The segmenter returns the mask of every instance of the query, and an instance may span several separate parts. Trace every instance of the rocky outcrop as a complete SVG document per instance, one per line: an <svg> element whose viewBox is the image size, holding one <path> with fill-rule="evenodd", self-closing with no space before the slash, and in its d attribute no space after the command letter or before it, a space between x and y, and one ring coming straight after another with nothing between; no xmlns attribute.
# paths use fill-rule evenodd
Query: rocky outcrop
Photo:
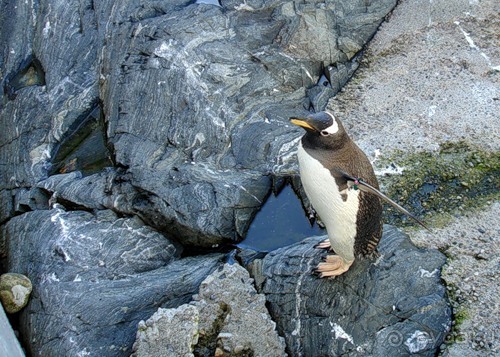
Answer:
<svg viewBox="0 0 500 357"><path fill-rule="evenodd" d="M397 1L231 1L150 1L102 2L45 0L41 1L0 1L0 157L2 174L0 178L0 253L2 269L24 273L34 281L33 299L21 316L21 335L25 336L32 353L93 353L100 355L128 355L137 322L148 318L159 306L174 308L189 301L203 279L220 264L221 254L179 259L182 246L208 247L242 240L253 216L270 193L273 177L295 174L294 148L301 131L288 126L287 116L322 109L358 67L358 54ZM356 142L372 157L399 149L406 151L434 149L446 141L466 140L492 151L499 149L494 125L497 111L498 45L497 3L492 1L468 1L434 2L402 1L368 47L356 77L328 106L341 118ZM363 348L376 354L385 338L393 348L388 352L429 351L428 336L439 341L442 335L430 326L418 330L412 323L421 319L409 313L404 301L394 305L402 309L386 316L387 325L367 324L382 331L363 346L361 333L352 329L352 319L325 321L333 339L325 348L326 332L318 331L318 340L286 336L289 350L315 345L332 354L344 349L353 355ZM295 331L296 311L278 301L271 289L273 311L292 314L290 318L274 312L280 331ZM458 266L473 266L481 276L481 291L493 291L494 276L468 255L465 265L456 260ZM494 319L473 317L471 341L484 332L481 327ZM494 337L471 343L468 349L495 351ZM460 268L460 275L449 271L448 282L464 282L470 272ZM301 312L315 300L303 298L298 306ZM300 321L301 333L310 321L307 312ZM488 306L496 306L496 295L487 295ZM426 237L426 244L434 247L436 238ZM300 275L304 287L312 277ZM471 236L467 234L455 238L459 243ZM280 264L277 256L267 272ZM418 287L422 278L411 279Z"/></svg>
<svg viewBox="0 0 500 357"><path fill-rule="evenodd" d="M386 224L379 248L380 258L356 261L348 273L332 279L320 279L312 272L325 253L313 247L325 237L318 237L307 239L300 243L271 252L260 263L254 262L255 281L262 281L260 291L266 294L271 315L278 325L278 332L286 338L287 352L292 356L308 355L349 356L367 355L376 356L386 356L415 354L421 356L434 356L451 328L451 309L447 302L445 286L441 282L440 272L446 258L436 250L423 250L413 245L407 235Z"/></svg>
<svg viewBox="0 0 500 357"><path fill-rule="evenodd" d="M55 356L85 354L85 353L111 356L124 355L130 352L138 322L148 317L159 307L175 307L189 301L203 279L220 264L224 256L220 254L178 259L179 252L172 243L160 234L147 227L137 218L119 218L110 211L101 211L96 215L81 211L66 212L58 208L51 210L30 212L12 219L3 227L1 236L9 253L8 264L9 270L21 272L31 277L34 288L29 305L21 312L19 325L22 336L33 355L51 355Z"/></svg>
<svg viewBox="0 0 500 357"><path fill-rule="evenodd" d="M265 305L265 296L257 293L247 271L238 264L226 265L211 274L201 283L199 293L194 296L193 302L174 309L159 309L149 320L140 323L134 350L134 357L149 356L280 356L284 356L285 345L283 338L278 335L275 329L276 325L271 319Z"/></svg>
<svg viewBox="0 0 500 357"><path fill-rule="evenodd" d="M123 213L137 215L150 225L190 245L204 246L241 240L252 218L270 191L271 181L269 174L288 172L296 131L288 126L287 117L311 109L320 109L336 91L321 78L328 78L337 90L357 67L353 59L397 1L387 0L367 4L363 1L298 3L291 1L222 1L219 6L184 0L164 2L109 2L91 5L77 0L63 1L51 0L35 5L29 2L20 4L2 3L2 26L10 31L2 31L2 104L0 148L7 173L1 181L1 222L33 208L22 202L20 195L32 201L41 193L35 186L45 187L44 195L52 195L61 184L38 183L48 176L79 171L85 176L96 174L91 198L86 198L85 207L105 207ZM62 176L51 181L64 181L65 188L59 197L62 203L81 202L81 192L88 190L87 181L74 176ZM103 177L103 167L116 167L111 176Z"/></svg>
<svg viewBox="0 0 500 357"><path fill-rule="evenodd" d="M225 1L209 4L189 0L104 2L46 0L16 3L0 1L0 155L3 173L0 177L0 256L6 269L26 274L33 282L33 299L21 315L21 332L33 353L50 354L87 352L102 355L125 354L130 345L129 331L138 320L147 318L158 306L175 307L188 301L202 279L218 264L219 255L179 259L181 245L204 249L241 240L272 187L272 175L286 175L296 172L293 155L299 132L288 125L288 117L313 108L320 110L357 67L356 56L395 4L397 0L299 3L292 1Z"/></svg>

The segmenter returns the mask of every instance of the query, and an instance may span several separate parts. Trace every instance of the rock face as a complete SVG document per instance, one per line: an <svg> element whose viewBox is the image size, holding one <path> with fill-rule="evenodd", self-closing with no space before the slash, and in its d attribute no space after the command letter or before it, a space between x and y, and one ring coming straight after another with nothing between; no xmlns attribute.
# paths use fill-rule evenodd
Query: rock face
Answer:
<svg viewBox="0 0 500 357"><path fill-rule="evenodd" d="M139 219L120 219L110 211L101 211L95 216L87 212L79 211L64 212L61 208L27 213L10 220L3 228L1 238L6 240L9 253L8 266L11 271L19 271L32 278L34 289L30 303L20 314L20 330L31 354L56 356L85 354L113 356L126 355L130 353L138 321L150 316L159 306L175 307L189 301L203 279L220 264L223 255L215 254L194 258L177 259L179 252L165 237L147 227Z"/></svg>
<svg viewBox="0 0 500 357"><path fill-rule="evenodd" d="M91 5L80 1L46 0L39 4L2 2L2 43L1 66L2 102L0 152L6 173L0 181L0 223L20 213L45 205L43 196L58 192L60 202L84 204L86 208L106 208L140 217L150 225L189 245L207 246L240 240L271 187L270 173L288 172L296 131L288 126L286 118L312 108L321 109L336 91L319 79L327 76L336 89L356 69L354 58L397 1L387 0L367 3L361 0L299 3L291 1L224 1L218 6L185 0L162 2L105 2ZM91 198L80 199L90 179L93 183ZM79 170L84 176L95 175L91 179L65 175ZM39 181L56 174L64 174L48 183ZM103 166L116 169L103 175Z"/></svg>
<svg viewBox="0 0 500 357"><path fill-rule="evenodd" d="M279 333L286 337L287 353L293 356L326 355L330 356L349 355L392 356L414 354L421 356L434 356L451 326L451 310L446 299L446 291L441 282L440 271L446 258L436 250L425 250L415 247L408 238L394 227L386 225L379 249L381 255L377 260L358 260L348 273L334 279L320 279L311 273L325 253L312 247L325 237L309 238L300 243L271 252L261 261L263 283L261 289L266 295L271 314L278 326Z"/></svg>
<svg viewBox="0 0 500 357"><path fill-rule="evenodd" d="M272 189L272 175L288 175L295 170L293 154L299 131L288 125L288 117L322 107L357 68L356 55L395 5L397 0L310 2L276 0L222 1L218 6L190 0L160 1L115 1L51 0L16 2L1 0L0 5L0 157L2 172L0 179L0 254L3 269L25 273L34 283L33 299L21 316L21 331L33 354L79 354L115 355L128 353L131 342L129 332L137 321L149 317L159 306L176 307L188 301L202 279L219 263L220 255L178 260L180 252L173 243L204 248L242 240L254 215Z"/></svg>
<svg viewBox="0 0 500 357"><path fill-rule="evenodd" d="M225 264L222 268L215 271L211 274L201 283L199 292L190 304L183 305L175 309L159 309L147 322L141 322L134 347L134 357L149 356L284 356L285 346L284 339L278 335L275 329L276 325L271 319L265 305L265 296L257 293L247 271L238 264Z"/></svg>
<svg viewBox="0 0 500 357"><path fill-rule="evenodd" d="M487 149L498 150L496 123L498 108L498 4L494 1L344 1L222 0L211 5L189 0L92 2L80 0L0 1L0 235L1 269L24 273L33 280L33 299L20 315L20 328L32 355L129 355L138 321L149 318L158 307L175 308L189 301L203 279L220 264L221 254L180 259L181 245L205 248L240 240L270 191L273 176L287 176L296 172L294 149L301 131L288 125L286 117L328 107L340 116L353 138L369 156L394 150L426 150L448 141L467 140ZM291 355L320 351L325 354L432 354L449 324L449 315L435 271L442 263L442 255L418 251L403 239L380 246L387 252L377 266L361 261L353 274L365 268L377 284L347 276L331 281L315 281L306 273L318 262L320 253L300 245L270 254L264 263L265 276L256 277L266 293L280 332L285 335ZM357 75L333 100L329 101L358 66L357 55L397 2L398 7L371 42ZM496 320L474 318L474 336L480 336L482 323ZM494 271L481 289L488 292L494 282ZM397 298L415 287L419 293L415 297ZM469 254L463 266L480 267ZM451 273L450 283L465 277ZM399 282L399 270L405 272L407 280ZM236 349L221 337L221 346ZM483 300L498 305L497 296ZM290 300L281 301L280 288ZM325 292L312 299L312 291ZM286 265L286 258L300 266Z"/></svg>
<svg viewBox="0 0 500 357"><path fill-rule="evenodd" d="M4 356L15 357L24 357L25 355L16 337L2 306L0 306L0 355Z"/></svg>

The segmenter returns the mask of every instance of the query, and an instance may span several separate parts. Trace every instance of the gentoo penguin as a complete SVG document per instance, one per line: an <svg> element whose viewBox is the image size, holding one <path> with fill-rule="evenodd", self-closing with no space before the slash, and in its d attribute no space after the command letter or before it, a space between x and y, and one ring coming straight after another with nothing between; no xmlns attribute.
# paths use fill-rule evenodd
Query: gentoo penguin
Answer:
<svg viewBox="0 0 500 357"><path fill-rule="evenodd" d="M317 270L321 277L337 276L347 271L357 256L368 256L375 251L382 234L382 207L378 194L373 194L366 187L378 192L378 183L371 164L361 149L351 140L340 121L329 112L321 112L302 118L290 118L290 122L307 130L299 144L298 157L301 180L305 191L313 207L327 229L329 244L320 244L321 248L331 246L336 255L328 254L326 260L318 265Z"/></svg>

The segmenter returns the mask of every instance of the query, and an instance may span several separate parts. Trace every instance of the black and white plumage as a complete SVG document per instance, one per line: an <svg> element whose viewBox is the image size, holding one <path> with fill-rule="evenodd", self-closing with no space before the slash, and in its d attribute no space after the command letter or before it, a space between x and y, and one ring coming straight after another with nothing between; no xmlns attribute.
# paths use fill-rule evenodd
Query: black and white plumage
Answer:
<svg viewBox="0 0 500 357"><path fill-rule="evenodd" d="M301 180L305 191L312 205L324 224L328 232L329 244L337 255L328 255L325 262L319 264L317 270L322 277L339 275L348 270L356 257L369 255L375 251L382 234L382 207L379 197L366 189L365 184L378 192L378 183L371 164L361 149L351 140L340 121L328 112L320 112L304 118L291 118L290 122L303 128L307 131L299 143L298 156ZM324 242L321 247L329 247Z"/></svg>

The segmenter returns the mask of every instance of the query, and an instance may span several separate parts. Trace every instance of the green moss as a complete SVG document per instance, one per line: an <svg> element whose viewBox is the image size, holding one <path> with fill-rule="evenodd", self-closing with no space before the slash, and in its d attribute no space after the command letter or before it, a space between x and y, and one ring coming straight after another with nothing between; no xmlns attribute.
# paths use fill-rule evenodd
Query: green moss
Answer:
<svg viewBox="0 0 500 357"><path fill-rule="evenodd" d="M452 283L447 283L447 291L448 297L452 307L453 315L453 321L451 329L445 339L445 344L450 345L457 342L461 342L465 339L462 330L461 332L461 327L464 322L470 318L470 314L465 305L463 300L457 294L457 286Z"/></svg>
<svg viewBox="0 0 500 357"><path fill-rule="evenodd" d="M456 328L460 327L461 324L466 320L470 318L468 311L464 308L462 306L456 313L455 311L454 319Z"/></svg>
<svg viewBox="0 0 500 357"><path fill-rule="evenodd" d="M435 227L441 227L445 225L458 213L479 208L489 204L500 197L500 157L499 153L485 151L463 142L442 144L438 152L404 153L400 151L393 152L390 156L379 160L376 165L379 169L393 165L403 168L403 173L399 175L387 175L379 179L383 190L386 194L425 222ZM408 219L391 207L385 207L385 222L401 226L415 226L414 222Z"/></svg>

